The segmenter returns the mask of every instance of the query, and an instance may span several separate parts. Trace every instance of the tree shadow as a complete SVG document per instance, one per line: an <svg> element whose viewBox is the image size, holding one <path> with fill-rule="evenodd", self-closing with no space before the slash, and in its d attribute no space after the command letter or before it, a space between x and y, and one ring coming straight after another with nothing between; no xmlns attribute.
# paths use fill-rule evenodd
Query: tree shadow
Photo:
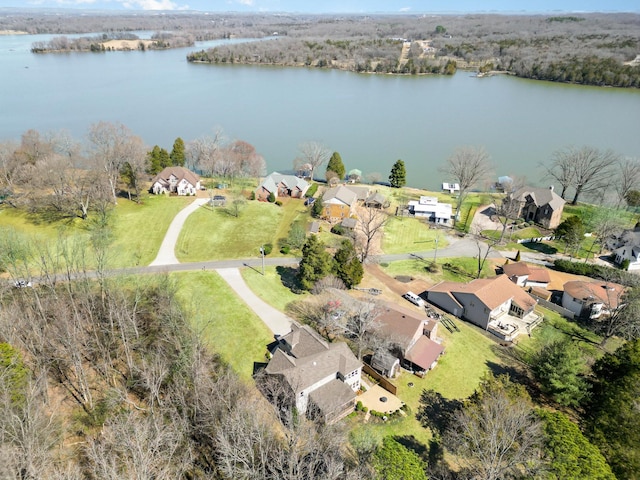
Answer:
<svg viewBox="0 0 640 480"><path fill-rule="evenodd" d="M414 452L418 455L425 460L427 460L429 452L429 447L419 441L412 435L402 435L400 436L394 436L394 441L395 440L406 448Z"/></svg>
<svg viewBox="0 0 640 480"><path fill-rule="evenodd" d="M557 248L542 242L528 242L519 244L525 248L543 254L552 255L558 252Z"/></svg>
<svg viewBox="0 0 640 480"><path fill-rule="evenodd" d="M302 290L300 283L297 277L297 269L293 267L281 266L276 266L276 273L278 274L283 285L294 293L299 294Z"/></svg>
<svg viewBox="0 0 640 480"><path fill-rule="evenodd" d="M426 389L422 391L420 398L420 405L416 414L416 417L423 427L431 429L433 433L441 436L445 431L449 425L453 414L462 407L462 402L457 399L448 399L433 390Z"/></svg>

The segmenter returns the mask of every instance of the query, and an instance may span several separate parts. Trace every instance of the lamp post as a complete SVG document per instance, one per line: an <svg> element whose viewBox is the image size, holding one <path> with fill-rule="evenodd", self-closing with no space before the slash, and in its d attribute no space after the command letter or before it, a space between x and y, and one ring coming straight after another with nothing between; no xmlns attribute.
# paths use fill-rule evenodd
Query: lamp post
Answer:
<svg viewBox="0 0 640 480"><path fill-rule="evenodd" d="M437 259L438 241L438 236L436 232L435 245L435 247L433 263L436 264Z"/></svg>
<svg viewBox="0 0 640 480"><path fill-rule="evenodd" d="M264 245L260 247L260 251L262 259L262 274L264 277L265 273L265 254Z"/></svg>

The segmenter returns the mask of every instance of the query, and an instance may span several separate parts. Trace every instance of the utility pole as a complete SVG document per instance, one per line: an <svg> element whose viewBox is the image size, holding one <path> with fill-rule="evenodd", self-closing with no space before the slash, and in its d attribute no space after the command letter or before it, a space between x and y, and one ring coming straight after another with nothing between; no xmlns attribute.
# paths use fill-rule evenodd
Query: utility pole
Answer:
<svg viewBox="0 0 640 480"><path fill-rule="evenodd" d="M260 250L262 258L262 274L264 277L265 273L265 254L264 245L260 247Z"/></svg>
<svg viewBox="0 0 640 480"><path fill-rule="evenodd" d="M439 238L437 232L436 233L435 243L435 247L433 263L436 264L437 259L438 241Z"/></svg>

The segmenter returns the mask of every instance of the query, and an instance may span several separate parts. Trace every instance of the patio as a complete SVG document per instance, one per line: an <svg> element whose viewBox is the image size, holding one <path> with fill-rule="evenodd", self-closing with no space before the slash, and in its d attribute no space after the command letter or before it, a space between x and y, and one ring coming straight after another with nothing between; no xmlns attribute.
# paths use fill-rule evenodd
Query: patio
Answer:
<svg viewBox="0 0 640 480"><path fill-rule="evenodd" d="M403 403L398 397L392 394L378 385L370 386L367 391L357 397L357 400L362 402L363 406L367 407L369 411L373 410L384 413L391 413L398 410L402 407ZM387 401L381 401L380 398L385 398Z"/></svg>
<svg viewBox="0 0 640 480"><path fill-rule="evenodd" d="M488 325L487 330L501 339L507 341L514 341L520 334L529 334L538 325L542 322L543 316L534 311L522 318L510 315L506 312L496 317L492 317Z"/></svg>

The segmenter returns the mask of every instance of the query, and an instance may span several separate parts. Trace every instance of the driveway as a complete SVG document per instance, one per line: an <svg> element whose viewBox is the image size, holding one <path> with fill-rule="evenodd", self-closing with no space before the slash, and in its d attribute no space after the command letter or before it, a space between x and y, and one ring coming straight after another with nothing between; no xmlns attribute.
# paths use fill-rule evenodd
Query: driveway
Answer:
<svg viewBox="0 0 640 480"><path fill-rule="evenodd" d="M285 335L291 331L291 327L292 319L266 303L252 292L243 279L238 268L222 268L215 270L230 286L239 296L262 320L275 335Z"/></svg>
<svg viewBox="0 0 640 480"><path fill-rule="evenodd" d="M150 263L150 266L171 265L180 263L175 255L175 246L181 230L188 216L209 200L206 198L197 198L196 200L183 209L175 216L166 233L157 255L153 262Z"/></svg>

